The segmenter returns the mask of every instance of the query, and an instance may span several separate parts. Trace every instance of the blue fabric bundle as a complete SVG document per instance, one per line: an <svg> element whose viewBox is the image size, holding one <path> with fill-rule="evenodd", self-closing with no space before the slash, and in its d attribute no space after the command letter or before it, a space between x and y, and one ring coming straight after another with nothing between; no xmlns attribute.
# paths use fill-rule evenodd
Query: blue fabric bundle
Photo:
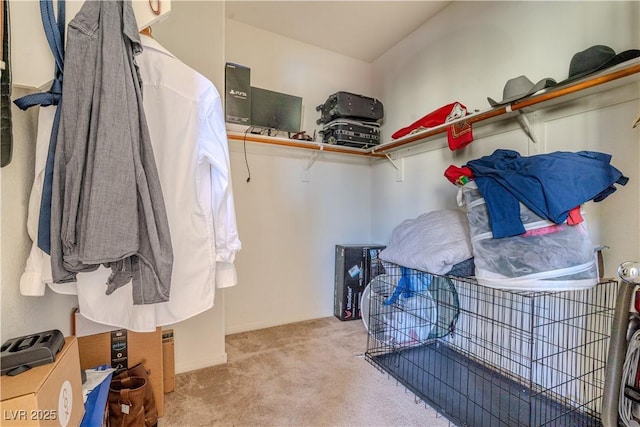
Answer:
<svg viewBox="0 0 640 427"><path fill-rule="evenodd" d="M413 270L406 267L400 267L401 273L401 277L392 295L384 301L384 305L390 305L396 302L400 296L407 298L415 297L418 294L427 291L431 283L431 275Z"/></svg>

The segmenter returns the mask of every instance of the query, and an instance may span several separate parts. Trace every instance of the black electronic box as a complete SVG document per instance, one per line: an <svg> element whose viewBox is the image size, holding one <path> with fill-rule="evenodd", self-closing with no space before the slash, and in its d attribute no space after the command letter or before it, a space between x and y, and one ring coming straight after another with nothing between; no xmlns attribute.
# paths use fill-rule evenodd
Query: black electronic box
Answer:
<svg viewBox="0 0 640 427"><path fill-rule="evenodd" d="M7 340L2 345L0 353L0 359L1 375L14 375L34 367L55 362L56 354L63 348L65 340L61 331L57 330L50 330L34 334L18 337Z"/></svg>

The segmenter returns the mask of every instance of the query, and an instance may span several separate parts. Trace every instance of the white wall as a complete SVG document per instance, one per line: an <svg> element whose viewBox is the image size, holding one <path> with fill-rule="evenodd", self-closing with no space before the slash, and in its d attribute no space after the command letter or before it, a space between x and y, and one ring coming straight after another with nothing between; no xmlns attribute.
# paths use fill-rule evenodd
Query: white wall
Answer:
<svg viewBox="0 0 640 427"><path fill-rule="evenodd" d="M570 60L573 54L596 44L609 45L618 52L640 46L640 2L454 2L427 23L374 62L373 69L374 89L385 104L386 116L383 133L388 140L391 133L439 107L454 101L461 102L471 109L489 110L486 96L502 100L502 88L508 79L524 74L535 82L545 77L552 77L559 81L567 77ZM602 95L597 95L565 106L528 115L538 135L539 144L530 143L514 121L474 129L475 141L459 153L443 148L426 152L425 147L401 151L398 156L404 156L405 182L396 182L394 172L386 162L376 163L373 173L373 184L380 196L373 199L372 217L373 238L386 243L393 227L401 221L431 210L455 206L456 188L443 177L444 170L451 164L461 166L471 159L492 153L497 147L514 149L525 155L558 150L576 151L586 149L608 152L613 155L612 163L631 178L630 183L599 204L587 203L588 219L595 241L613 247L605 253L606 274L613 276L619 261L640 259L638 215L639 200L638 171L640 163L638 151L639 130L630 128L639 110L637 84ZM446 140L442 138L427 145L446 147Z"/></svg>
<svg viewBox="0 0 640 427"><path fill-rule="evenodd" d="M320 126L316 125L316 121L320 116L314 107L325 102L328 95L340 90L345 90L366 95L372 93L371 68L370 64L253 27L228 18L226 25L226 60L251 67L251 85L257 87L303 97L303 121L302 128L312 135L314 129L321 130Z"/></svg>
<svg viewBox="0 0 640 427"><path fill-rule="evenodd" d="M40 2L35 0L12 1L10 7L11 21L19 25L11 25L11 48L13 52L20 52L16 55L12 55L11 66L13 74L12 84L26 89L37 88L47 90L52 79L55 66L54 59L42 28L40 8ZM148 0L132 0L132 4L139 30L164 19L171 11L171 1L167 0L162 2L160 14L156 15L149 6ZM65 0L65 20L67 24L73 19L82 6L85 0ZM54 9L57 14L57 5L54 3Z"/></svg>
<svg viewBox="0 0 640 427"><path fill-rule="evenodd" d="M302 170L310 161L312 151L269 147L250 143L245 144L252 180L248 183L242 142L231 141L231 158L238 225L243 248L237 258L239 285L225 291L227 333L231 333L331 315L333 310L334 245L345 243L370 243L370 208L372 193L369 160L322 153L309 169L309 181L302 182ZM329 94L342 90L363 93L371 93L370 64L340 55L231 20L227 20L226 37L226 60L251 67L251 85L303 97L304 129L312 135L319 115L314 106L324 102Z"/></svg>
<svg viewBox="0 0 640 427"><path fill-rule="evenodd" d="M457 100L471 109L487 110L490 106L485 98L502 99L502 90L507 80L524 74L535 82L548 76L560 81L567 77L571 57L575 53L597 44L607 45L618 51L640 47L639 21L640 17L640 2L599 2L477 1L457 1L452 3L424 25L375 61L373 65L373 88L386 107L384 132L387 138L396 130L405 126L436 108Z"/></svg>
<svg viewBox="0 0 640 427"><path fill-rule="evenodd" d="M19 294L19 283L31 245L26 228L26 221L29 196L34 177L36 129L38 109L34 108L24 112L12 105L13 127L13 158L10 164L0 169L1 207L0 237L1 243L0 252L0 290L1 342L13 337L59 328L65 335L71 334L71 319L72 307L77 304L77 298L56 294L47 289L45 297L26 297ZM14 88L13 99L26 95L30 91Z"/></svg>
<svg viewBox="0 0 640 427"><path fill-rule="evenodd" d="M251 172L251 179L248 183L241 143L232 143L231 154L237 217L243 248L236 260L239 282L237 286L226 290L226 333L231 333L333 315L334 245L344 243L368 243L371 226L369 210L371 194L370 169L368 161L334 156L315 161L309 170L309 182L302 182L302 170L310 160L307 150L277 149L247 144L247 156Z"/></svg>

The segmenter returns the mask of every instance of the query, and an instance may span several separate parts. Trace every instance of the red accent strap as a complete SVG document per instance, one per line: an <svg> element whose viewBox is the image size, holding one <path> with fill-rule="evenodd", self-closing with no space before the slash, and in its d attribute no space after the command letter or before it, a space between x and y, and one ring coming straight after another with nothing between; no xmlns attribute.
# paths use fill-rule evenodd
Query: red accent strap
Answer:
<svg viewBox="0 0 640 427"><path fill-rule="evenodd" d="M567 224L570 225L576 225L582 223L584 220L581 213L580 208L580 206L578 206L569 211L569 213L567 219Z"/></svg>

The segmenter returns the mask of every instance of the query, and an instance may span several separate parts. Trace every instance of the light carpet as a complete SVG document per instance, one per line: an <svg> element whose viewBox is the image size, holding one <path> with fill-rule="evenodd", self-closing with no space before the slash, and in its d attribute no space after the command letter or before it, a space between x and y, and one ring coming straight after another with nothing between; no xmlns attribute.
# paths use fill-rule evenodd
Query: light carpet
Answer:
<svg viewBox="0 0 640 427"><path fill-rule="evenodd" d="M414 426L449 427L449 422L423 403L392 378L377 369L364 359L367 342L367 334L361 321L343 321L330 317L226 336L228 363L182 374L176 375L176 391L165 395L165 414L160 420L159 427L182 426L387 426Z"/></svg>

